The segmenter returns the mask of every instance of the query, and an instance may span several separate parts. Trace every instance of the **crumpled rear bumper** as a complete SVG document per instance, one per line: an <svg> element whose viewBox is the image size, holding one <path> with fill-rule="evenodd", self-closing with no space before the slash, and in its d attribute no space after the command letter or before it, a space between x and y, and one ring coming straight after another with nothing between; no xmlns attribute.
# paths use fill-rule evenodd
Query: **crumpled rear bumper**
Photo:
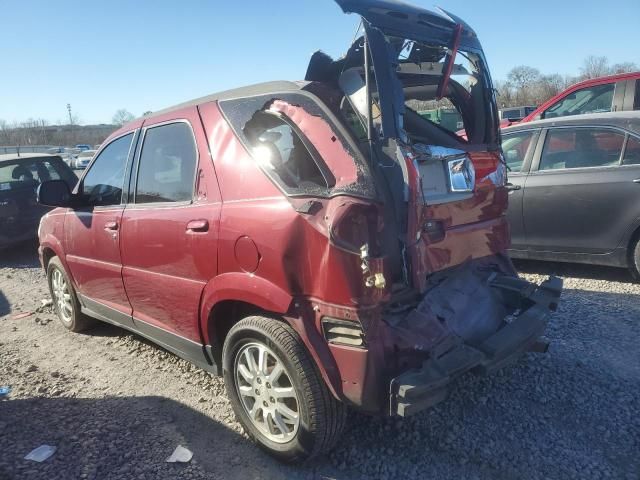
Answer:
<svg viewBox="0 0 640 480"><path fill-rule="evenodd" d="M518 300L523 307L505 323L502 327L479 344L472 346L460 339L457 343L438 346L420 368L407 371L392 379L390 383L390 415L408 416L430 407L446 398L449 386L455 378L469 371L482 374L491 372L516 360L525 352L531 349L545 330L550 313L556 310L562 289L562 279L551 277L538 286L517 278L502 277L496 280L496 287L500 288Z"/></svg>

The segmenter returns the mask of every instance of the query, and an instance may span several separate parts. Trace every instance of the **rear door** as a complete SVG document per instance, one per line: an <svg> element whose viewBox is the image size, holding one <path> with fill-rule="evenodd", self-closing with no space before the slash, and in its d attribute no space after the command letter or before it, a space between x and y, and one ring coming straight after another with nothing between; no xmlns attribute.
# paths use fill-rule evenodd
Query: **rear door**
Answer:
<svg viewBox="0 0 640 480"><path fill-rule="evenodd" d="M170 119L163 117L145 123L130 186L130 198L122 220L121 244L124 284L133 309L134 325L143 333L170 344L182 351L200 341L198 323L200 298L206 284L217 272L217 239L220 210L220 199L205 138L196 108L192 106ZM175 342L176 336L189 340L182 346Z"/></svg>
<svg viewBox="0 0 640 480"><path fill-rule="evenodd" d="M65 217L65 242L66 260L85 305L95 312L121 324L131 325L131 309L122 280L122 265L120 253L120 237L121 219L124 206L123 188L130 165L132 147L136 133L130 132L111 141L100 153L81 180L76 191L82 195L83 206L75 209L69 209Z"/></svg>
<svg viewBox="0 0 640 480"><path fill-rule="evenodd" d="M528 176L523 198L523 208L526 242L530 249L544 251L586 253L606 253L616 248L629 225L622 214L623 206L640 200L640 187L632 182L629 167L620 167L621 155L626 136L624 132L616 129L603 127L567 127L547 129L542 152L535 157L532 171Z"/></svg>
<svg viewBox="0 0 640 480"><path fill-rule="evenodd" d="M505 133L502 138L502 148L508 171L508 181L507 188L509 192L509 205L507 215L510 227L512 245L512 249L523 249L525 244L525 237L523 217L523 194L527 176L539 133L539 130L527 130L510 133Z"/></svg>

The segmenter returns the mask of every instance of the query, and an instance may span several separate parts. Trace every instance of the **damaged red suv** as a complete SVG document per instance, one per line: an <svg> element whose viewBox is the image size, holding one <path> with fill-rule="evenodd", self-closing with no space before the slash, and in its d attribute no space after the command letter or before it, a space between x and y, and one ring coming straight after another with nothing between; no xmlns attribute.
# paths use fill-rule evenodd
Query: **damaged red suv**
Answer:
<svg viewBox="0 0 640 480"><path fill-rule="evenodd" d="M335 61L319 51L311 59L305 81L267 83L214 94L130 122L106 140L72 192L60 180L41 184L39 202L58 207L42 219L39 231L41 259L60 321L71 331L80 331L101 319L137 333L209 371L222 374L237 418L259 445L284 461L298 461L325 451L340 437L348 407L373 414L407 417L444 399L453 380L467 371L489 372L544 344L538 340L560 296L561 282L553 277L539 286L519 279L505 253L508 244L506 172L500 150L497 110L489 73L477 35L461 19L445 12L436 13L389 0L335 0L343 10L363 17L359 33L345 56ZM425 112L439 108L456 109L464 123L464 139L431 118Z"/></svg>

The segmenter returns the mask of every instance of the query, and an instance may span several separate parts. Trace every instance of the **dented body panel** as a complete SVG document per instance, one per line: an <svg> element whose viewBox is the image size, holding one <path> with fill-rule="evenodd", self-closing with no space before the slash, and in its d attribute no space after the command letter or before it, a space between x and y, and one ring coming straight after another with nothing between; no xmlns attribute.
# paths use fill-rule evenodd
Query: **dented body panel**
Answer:
<svg viewBox="0 0 640 480"><path fill-rule="evenodd" d="M176 353L214 370L232 322L256 312L283 320L294 329L335 397L365 412L406 416L443 399L450 380L469 370L487 370L511 360L535 344L558 300L561 286L555 279L540 287L519 280L505 252L510 243L505 214L508 200L491 79L476 34L456 16L429 12L390 0L337 0L342 9L363 15L363 31L344 58L335 61L322 54L313 55L305 82L272 82L209 96L151 115L143 124L189 121L198 147L196 194L187 208L199 207L198 220L207 219L214 228L196 249L194 240L183 244L167 238L159 223L153 247L168 258L184 259L187 243L194 261L208 266L206 278L194 265L194 281L189 283L189 314L176 333L164 322L162 313L144 320L163 329L163 346L188 340L190 351L175 347ZM467 126L466 140L419 115L420 102L453 101ZM181 307L173 291L150 292L141 284L136 295L145 301L159 295L161 306L173 299L174 318ZM189 224L182 212L162 211L176 231ZM140 258L161 266L163 256L141 252ZM113 134L112 140L140 127L140 121ZM460 81L447 78L451 75L467 74L469 92ZM145 219L149 214L126 206L124 212ZM470 65L455 64L458 46ZM117 268L121 275L139 275L140 269ZM44 232L55 231L46 224L55 221L53 216L44 220ZM175 278L166 275L166 285L179 286ZM136 176L132 152L129 177ZM48 245L41 246L41 253L45 264Z"/></svg>

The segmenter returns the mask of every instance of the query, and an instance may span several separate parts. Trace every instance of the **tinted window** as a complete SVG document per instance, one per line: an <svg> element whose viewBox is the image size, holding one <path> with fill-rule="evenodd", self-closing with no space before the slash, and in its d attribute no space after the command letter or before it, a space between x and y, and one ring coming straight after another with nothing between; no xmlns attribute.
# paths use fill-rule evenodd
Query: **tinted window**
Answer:
<svg viewBox="0 0 640 480"><path fill-rule="evenodd" d="M257 113L244 128L244 132L251 145L253 155L260 165L270 173L275 175L287 188L309 188L320 187L325 189L329 186L314 159L300 136L281 114L261 111Z"/></svg>
<svg viewBox="0 0 640 480"><path fill-rule="evenodd" d="M510 172L516 173L521 171L523 163L527 154L534 132L523 132L518 134L506 135L503 138L502 145L505 161Z"/></svg>
<svg viewBox="0 0 640 480"><path fill-rule="evenodd" d="M611 112L615 87L615 83L594 86L581 89L569 94L542 113L542 118L550 118L590 113Z"/></svg>
<svg viewBox="0 0 640 480"><path fill-rule="evenodd" d="M640 140L636 137L629 136L623 162L625 164L640 164Z"/></svg>
<svg viewBox="0 0 640 480"><path fill-rule="evenodd" d="M548 131L540 163L539 170L545 170L609 166L618 165L624 140L624 135L613 130L590 128L577 128L575 129L552 129Z"/></svg>
<svg viewBox="0 0 640 480"><path fill-rule="evenodd" d="M5 164L0 167L0 190L7 190L28 187L35 187L44 181L65 179L72 187L75 182L73 173L63 164L59 160L55 161L47 159L38 159L37 158Z"/></svg>
<svg viewBox="0 0 640 480"><path fill-rule="evenodd" d="M132 133L119 138L108 145L100 154L93 163L83 180L82 193L87 196L90 204L100 206L113 205L117 205L121 203L123 183L126 164L131 142L134 134Z"/></svg>
<svg viewBox="0 0 640 480"><path fill-rule="evenodd" d="M136 203L174 202L191 201L193 193L197 155L196 147L192 131L188 124L181 122L151 128L146 131L140 159L135 199Z"/></svg>

